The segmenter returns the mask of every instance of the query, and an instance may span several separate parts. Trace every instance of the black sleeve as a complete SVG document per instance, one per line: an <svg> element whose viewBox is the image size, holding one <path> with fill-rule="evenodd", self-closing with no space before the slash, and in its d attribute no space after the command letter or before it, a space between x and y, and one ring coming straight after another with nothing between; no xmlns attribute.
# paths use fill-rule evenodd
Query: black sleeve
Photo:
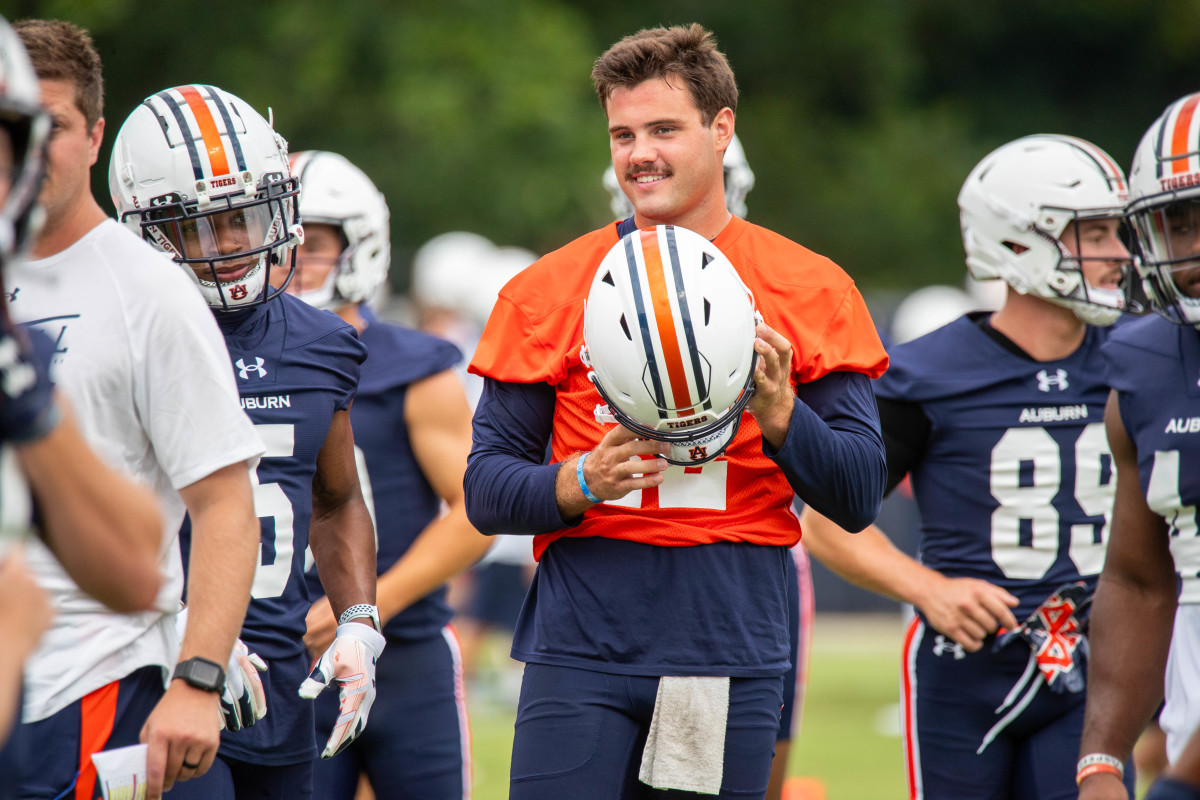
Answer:
<svg viewBox="0 0 1200 800"><path fill-rule="evenodd" d="M887 469L886 493L890 493L919 462L923 456L931 430L931 423L918 403L878 397L876 399L884 446Z"/></svg>

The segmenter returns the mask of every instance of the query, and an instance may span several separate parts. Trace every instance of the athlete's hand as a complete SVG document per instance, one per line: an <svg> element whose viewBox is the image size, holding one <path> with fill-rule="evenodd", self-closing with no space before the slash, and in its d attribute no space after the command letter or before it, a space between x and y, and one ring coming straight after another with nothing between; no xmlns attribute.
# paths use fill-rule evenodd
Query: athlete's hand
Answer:
<svg viewBox="0 0 1200 800"><path fill-rule="evenodd" d="M335 639L338 622L333 612L327 596L321 596L311 607L306 617L306 632L303 638L305 644L313 659L317 658L328 649Z"/></svg>
<svg viewBox="0 0 1200 800"><path fill-rule="evenodd" d="M299 688L299 697L312 700L332 681L337 684L339 692L339 715L328 742L322 753L322 758L331 758L352 742L365 729L369 712L375 697L375 664L385 645L385 638L372 625L351 621L337 627L336 638L319 660L310 675Z"/></svg>
<svg viewBox="0 0 1200 800"><path fill-rule="evenodd" d="M243 640L239 639L235 642L227 667L225 686L220 703L225 730L235 731L252 726L267 714L265 694L259 673L267 671L267 665L257 654L250 652Z"/></svg>
<svg viewBox="0 0 1200 800"><path fill-rule="evenodd" d="M762 431L763 437L776 449L782 446L789 427L795 398L790 379L791 371L792 347L788 340L761 321L757 326L754 348L758 356L754 374L755 392L749 403L748 407Z"/></svg>
<svg viewBox="0 0 1200 800"><path fill-rule="evenodd" d="M1001 588L985 581L972 578L949 578L938 576L929 581L914 604L923 612L931 627L952 639L970 653L982 648L984 637L1002 627L1013 629L1019 624L1010 609L1019 604L1018 598Z"/></svg>
<svg viewBox="0 0 1200 800"><path fill-rule="evenodd" d="M632 491L660 485L665 477L661 474L669 465L661 456L669 451L669 445L663 442L639 439L633 432L618 424L609 430L593 450L588 453L583 469L584 477L592 494L602 500L620 499ZM575 494L583 498L578 486L576 470L578 458L565 462L559 474L567 473L568 485L575 485Z"/></svg>
<svg viewBox="0 0 1200 800"><path fill-rule="evenodd" d="M1084 779L1079 788L1079 800L1129 800L1129 794L1121 779L1111 773L1097 773Z"/></svg>
<svg viewBox="0 0 1200 800"><path fill-rule="evenodd" d="M216 756L222 723L217 694L197 689L180 680L175 679L149 716L140 733L140 741L149 745L147 760L147 800L160 800L162 793L172 788L175 782L197 777L208 771Z"/></svg>

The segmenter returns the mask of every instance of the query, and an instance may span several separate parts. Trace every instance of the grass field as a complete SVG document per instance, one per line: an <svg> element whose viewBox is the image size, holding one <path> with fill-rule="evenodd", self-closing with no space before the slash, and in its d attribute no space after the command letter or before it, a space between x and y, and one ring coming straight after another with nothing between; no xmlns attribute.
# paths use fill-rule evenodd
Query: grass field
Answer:
<svg viewBox="0 0 1200 800"><path fill-rule="evenodd" d="M898 615L819 615L814 630L813 651L808 692L801 734L793 745L789 768L791 775L810 778L809 785L822 787L825 800L886 800L904 797L904 778L897 715L899 654L904 625ZM470 697L475 800L505 800L514 712L508 704ZM817 800L822 796L811 791L803 800Z"/></svg>

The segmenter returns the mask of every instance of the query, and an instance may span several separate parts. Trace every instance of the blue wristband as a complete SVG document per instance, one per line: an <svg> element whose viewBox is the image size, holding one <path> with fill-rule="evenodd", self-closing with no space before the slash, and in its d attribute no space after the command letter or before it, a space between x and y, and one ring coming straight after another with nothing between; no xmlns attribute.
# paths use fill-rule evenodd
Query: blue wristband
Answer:
<svg viewBox="0 0 1200 800"><path fill-rule="evenodd" d="M576 470L579 487L586 499L593 503L601 503L602 501L591 492L588 486L583 472L584 462L591 451L582 454L578 459Z"/></svg>

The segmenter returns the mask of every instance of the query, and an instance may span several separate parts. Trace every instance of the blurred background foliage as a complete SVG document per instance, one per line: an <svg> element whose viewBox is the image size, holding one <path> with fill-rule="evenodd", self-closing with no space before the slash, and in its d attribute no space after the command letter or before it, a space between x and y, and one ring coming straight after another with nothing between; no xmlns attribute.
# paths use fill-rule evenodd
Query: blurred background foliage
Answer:
<svg viewBox="0 0 1200 800"><path fill-rule="evenodd" d="M1169 101L1200 88L1200 4L1194 0L1010 0L1004 3L951 0L729 1L614 0L601 4L555 0L361 0L338 3L316 0L7 0L5 16L66 18L92 30L106 65L108 130L94 187L105 198L108 144L135 103L156 90L188 82L213 83L239 95L273 119L293 148L338 150L366 170L386 193L393 214L394 288L407 289L412 251L437 233L465 229L543 253L608 220L608 203L599 180L608 158L605 120L589 85L590 64L613 40L644 27L698 21L715 32L742 86L737 128L758 181L749 201L751 218L833 258L852 274L867 293L905 290L932 282L959 283L964 272L954 198L971 165L1003 142L1033 132L1068 133L1092 140L1127 167L1139 137Z"/></svg>

